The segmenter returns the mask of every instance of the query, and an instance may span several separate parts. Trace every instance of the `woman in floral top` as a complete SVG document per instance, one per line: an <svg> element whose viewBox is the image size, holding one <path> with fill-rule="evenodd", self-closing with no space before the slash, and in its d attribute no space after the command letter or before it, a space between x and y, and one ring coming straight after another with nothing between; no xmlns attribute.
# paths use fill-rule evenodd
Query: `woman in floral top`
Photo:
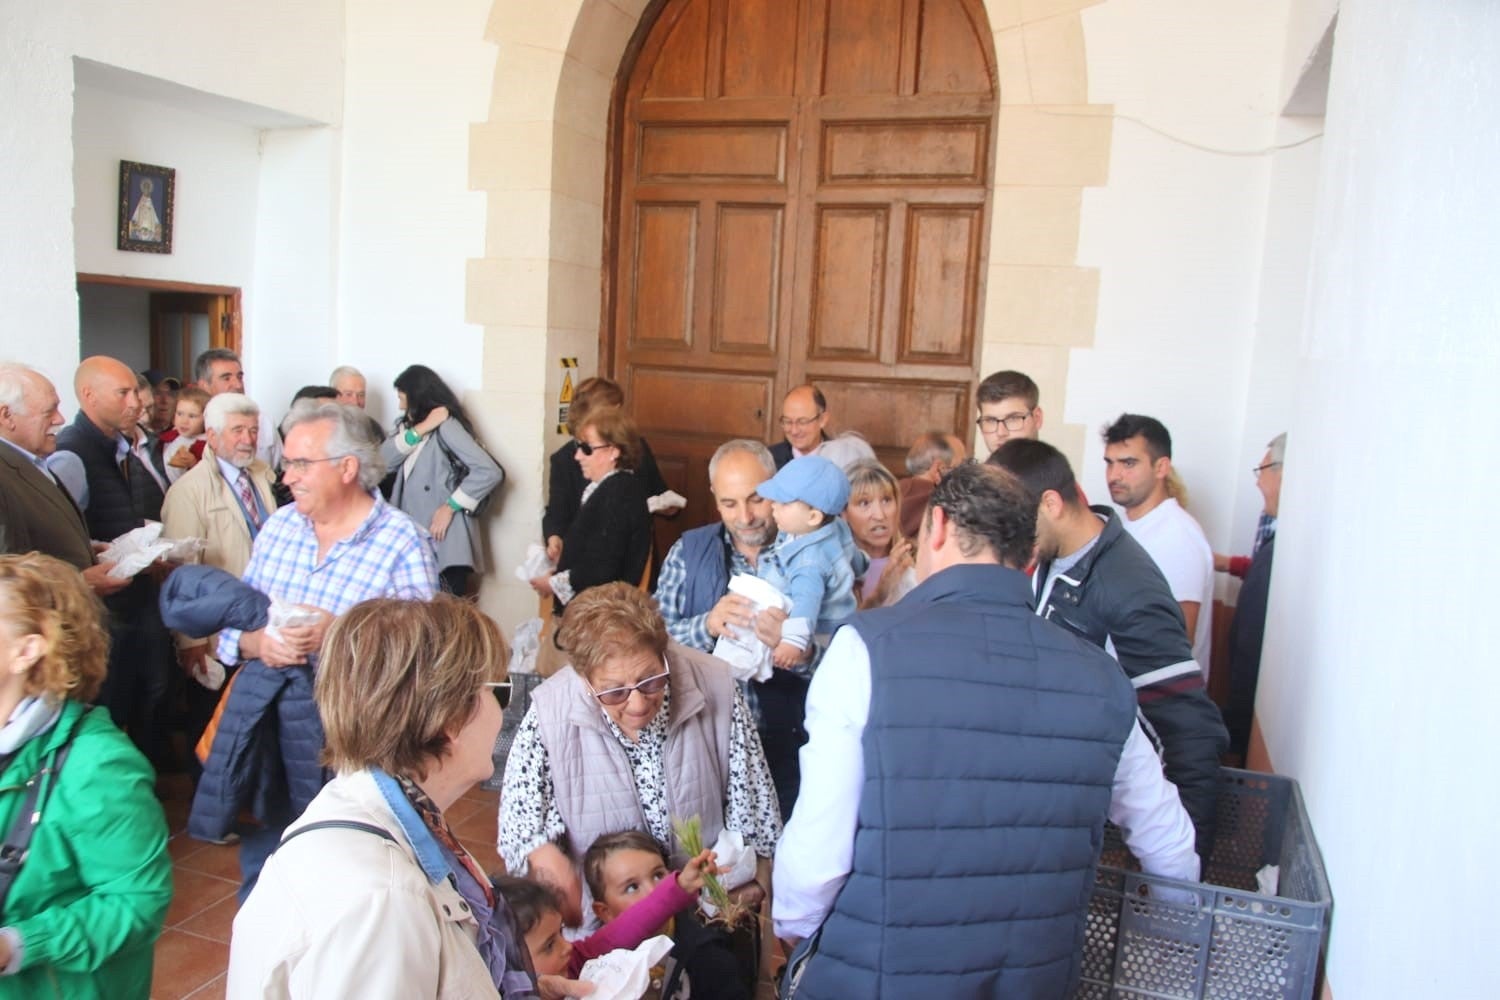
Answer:
<svg viewBox="0 0 1500 1000"><path fill-rule="evenodd" d="M499 849L509 873L530 875L552 884L563 896L565 921L576 927L588 912L579 871L580 858L597 836L625 829L643 829L680 855L672 829L673 820L700 816L705 844L711 844L721 829L738 832L763 861L757 883L764 888L781 826L775 791L750 712L723 662L668 641L663 621L651 600L629 584L615 583L589 589L570 602L557 637L571 664L539 687L516 736L505 771L499 820Z"/></svg>

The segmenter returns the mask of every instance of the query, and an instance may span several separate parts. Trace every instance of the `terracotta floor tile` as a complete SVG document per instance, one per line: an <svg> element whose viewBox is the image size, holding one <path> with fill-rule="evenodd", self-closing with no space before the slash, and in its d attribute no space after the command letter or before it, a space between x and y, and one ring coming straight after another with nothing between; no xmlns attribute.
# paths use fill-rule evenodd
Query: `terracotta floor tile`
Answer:
<svg viewBox="0 0 1500 1000"><path fill-rule="evenodd" d="M176 862L181 867L232 881L237 885L241 878L238 855L239 850L237 845L212 845L200 843L201 850L186 856Z"/></svg>
<svg viewBox="0 0 1500 1000"><path fill-rule="evenodd" d="M445 809L444 814L450 825L455 824L476 815L488 812L483 804L469 800L461 799ZM492 811L489 815L495 815Z"/></svg>
<svg viewBox="0 0 1500 1000"><path fill-rule="evenodd" d="M177 833L168 838L168 852L174 864L179 863L206 846L203 842L192 839L184 833Z"/></svg>
<svg viewBox="0 0 1500 1000"><path fill-rule="evenodd" d="M224 1000L226 994L227 976L221 975L190 995L189 1000Z"/></svg>
<svg viewBox="0 0 1500 1000"><path fill-rule="evenodd" d="M238 888L238 883L174 865L174 889L166 920L166 927L175 927L187 918L204 910L227 897L233 896Z"/></svg>
<svg viewBox="0 0 1500 1000"><path fill-rule="evenodd" d="M158 941L155 953L155 963L151 995L154 1000L181 1000L223 974L227 968L229 948L227 944L175 930L166 930Z"/></svg>
<svg viewBox="0 0 1500 1000"><path fill-rule="evenodd" d="M461 840L475 840L493 842L497 835L497 813L481 809L462 820L451 824L454 831Z"/></svg>
<svg viewBox="0 0 1500 1000"><path fill-rule="evenodd" d="M179 923L176 929L225 943L230 941L233 921L239 909L237 897L233 894Z"/></svg>

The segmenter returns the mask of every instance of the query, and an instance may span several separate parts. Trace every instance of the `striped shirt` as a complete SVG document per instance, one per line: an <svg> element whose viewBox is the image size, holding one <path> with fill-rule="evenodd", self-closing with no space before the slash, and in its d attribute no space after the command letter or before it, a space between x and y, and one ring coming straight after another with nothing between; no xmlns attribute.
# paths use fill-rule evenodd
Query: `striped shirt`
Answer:
<svg viewBox="0 0 1500 1000"><path fill-rule="evenodd" d="M319 563L318 542L312 522L293 505L281 508L268 519L256 538L243 581L281 603L313 606L337 616L363 600L379 597L428 600L437 592L438 573L431 536L406 514L388 504L373 492L374 507L352 535L335 543ZM226 663L238 663L240 630L227 628L220 633L217 658Z"/></svg>

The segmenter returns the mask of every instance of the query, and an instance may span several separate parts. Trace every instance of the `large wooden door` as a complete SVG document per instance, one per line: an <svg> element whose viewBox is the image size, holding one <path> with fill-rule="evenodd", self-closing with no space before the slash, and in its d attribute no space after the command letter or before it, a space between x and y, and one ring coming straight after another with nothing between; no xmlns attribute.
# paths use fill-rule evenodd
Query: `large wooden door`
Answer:
<svg viewBox="0 0 1500 1000"><path fill-rule="evenodd" d="M965 438L977 368L994 116L997 101L988 26L978 0L664 0L622 74L617 98L613 168L612 271L606 298L603 367L615 376L671 484L691 501L668 535L713 518L706 462L719 443L734 437L779 441L779 407L786 390L807 381L819 387L829 400L833 431L859 430L895 470L914 436L929 428L951 429Z"/></svg>

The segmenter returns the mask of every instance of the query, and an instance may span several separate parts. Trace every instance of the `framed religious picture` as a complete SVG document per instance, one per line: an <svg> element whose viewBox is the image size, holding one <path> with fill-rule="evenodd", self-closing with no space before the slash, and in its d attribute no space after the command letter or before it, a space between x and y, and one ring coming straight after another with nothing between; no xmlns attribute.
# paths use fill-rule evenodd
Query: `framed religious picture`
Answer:
<svg viewBox="0 0 1500 1000"><path fill-rule="evenodd" d="M173 212L175 169L129 161L120 161L120 196L117 246L119 250L168 254L172 252Z"/></svg>

